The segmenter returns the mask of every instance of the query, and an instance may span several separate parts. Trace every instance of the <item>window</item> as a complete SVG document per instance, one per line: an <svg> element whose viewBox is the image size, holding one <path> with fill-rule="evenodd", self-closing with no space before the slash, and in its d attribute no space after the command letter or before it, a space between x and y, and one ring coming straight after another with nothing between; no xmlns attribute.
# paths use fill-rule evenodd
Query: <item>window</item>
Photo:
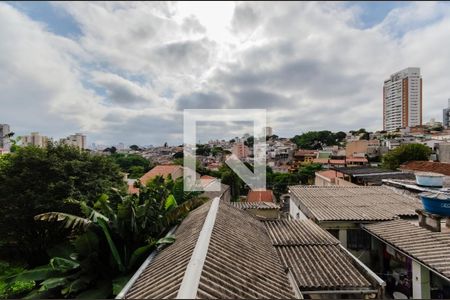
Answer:
<svg viewBox="0 0 450 300"><path fill-rule="evenodd" d="M337 229L328 229L327 231L333 235L336 239L339 239L339 230Z"/></svg>
<svg viewBox="0 0 450 300"><path fill-rule="evenodd" d="M347 248L353 250L370 250L371 246L371 236L366 231L359 229L351 229L347 230Z"/></svg>

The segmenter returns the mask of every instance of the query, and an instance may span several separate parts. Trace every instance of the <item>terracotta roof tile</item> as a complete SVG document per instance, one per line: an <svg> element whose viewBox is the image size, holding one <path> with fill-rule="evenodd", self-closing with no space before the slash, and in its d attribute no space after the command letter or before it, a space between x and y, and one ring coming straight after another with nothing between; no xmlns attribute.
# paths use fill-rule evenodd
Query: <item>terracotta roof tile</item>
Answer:
<svg viewBox="0 0 450 300"><path fill-rule="evenodd" d="M247 196L247 202L262 202L260 201L267 202L274 202L274 198L272 190L267 190L263 191L250 191Z"/></svg>
<svg viewBox="0 0 450 300"><path fill-rule="evenodd" d="M157 166L156 166L141 177L140 180L142 184L146 185L149 181L157 176L161 176L165 178L167 178L169 174L173 177L176 172L182 170L182 167L178 165L159 165Z"/></svg>
<svg viewBox="0 0 450 300"><path fill-rule="evenodd" d="M450 176L450 163L431 162L427 161L410 161L400 166L400 169L405 170L419 171L432 172L439 173L448 176Z"/></svg>

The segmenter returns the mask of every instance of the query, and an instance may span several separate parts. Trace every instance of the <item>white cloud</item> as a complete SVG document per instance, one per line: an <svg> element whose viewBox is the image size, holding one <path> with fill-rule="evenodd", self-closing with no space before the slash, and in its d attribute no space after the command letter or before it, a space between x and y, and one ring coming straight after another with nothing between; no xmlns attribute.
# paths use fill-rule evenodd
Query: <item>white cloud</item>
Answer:
<svg viewBox="0 0 450 300"><path fill-rule="evenodd" d="M231 108L268 108L271 123L277 134L288 136L309 129L343 130L364 127L374 130L381 128L382 82L392 73L409 66L421 66L424 83L424 120L441 117L441 110L450 94L447 75L450 68L450 5L443 3L413 3L392 10L381 23L371 28L359 29L361 9L336 3L284 3L246 2L213 4L191 3L107 3L92 2L70 4L56 3L54 8L65 10L80 27L81 35L70 38L58 36L48 30L45 24L34 21L8 4L0 2L0 100L2 104L0 119L25 133L34 130L57 136L80 130L87 132L92 141L140 143L181 142L181 108Z"/></svg>

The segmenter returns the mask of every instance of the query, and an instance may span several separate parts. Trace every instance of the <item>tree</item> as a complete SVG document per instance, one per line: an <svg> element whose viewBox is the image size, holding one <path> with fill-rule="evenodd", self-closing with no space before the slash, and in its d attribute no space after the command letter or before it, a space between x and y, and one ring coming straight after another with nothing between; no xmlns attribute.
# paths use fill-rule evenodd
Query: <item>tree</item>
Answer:
<svg viewBox="0 0 450 300"><path fill-rule="evenodd" d="M336 135L329 131L309 131L309 132L299 135L294 136L291 140L300 148L305 149L322 149L323 146L329 146L337 144L337 140Z"/></svg>
<svg viewBox="0 0 450 300"><path fill-rule="evenodd" d="M114 153L110 157L120 168L122 172L129 174L129 178L138 178L147 172L152 168L153 164L147 159L138 154L130 154Z"/></svg>
<svg viewBox="0 0 450 300"><path fill-rule="evenodd" d="M252 136L248 137L246 141L244 141L244 144L250 148L252 148L254 144L254 138L255 137Z"/></svg>
<svg viewBox="0 0 450 300"><path fill-rule="evenodd" d="M69 228L71 233L67 235L67 240L50 250L52 257L49 264L25 271L11 278L11 280L36 280L36 288L28 296L44 298L106 298L117 295L143 261L156 246L174 242L175 236L165 234L186 216L188 212L204 203L207 199L198 197L198 192L181 193L177 199L173 192L183 186L182 179L174 181L170 178L155 177L147 186L140 186L140 195L127 195L123 197L117 192L110 197L103 195L91 206L84 201L70 200L79 207L83 214L79 216L60 212L48 212L36 216L35 220L40 223L50 223L59 228Z"/></svg>
<svg viewBox="0 0 450 300"><path fill-rule="evenodd" d="M370 134L368 132L364 132L360 137L360 140L370 140Z"/></svg>
<svg viewBox="0 0 450 300"><path fill-rule="evenodd" d="M54 242L58 240L59 235L54 235L53 228L43 224L35 224L33 217L38 214L49 211L58 211L79 214L79 209L66 201L69 197L92 203L103 193L109 193L112 187L125 191L126 186L119 168L109 158L99 155L93 155L81 151L77 148L64 145L55 145L50 143L47 148L40 148L32 146L21 147L14 153L9 154L0 165L0 207L2 207L2 218L0 218L0 237L3 247L11 248L13 253L17 254L31 265L36 265L48 259L45 249Z"/></svg>
<svg viewBox="0 0 450 300"><path fill-rule="evenodd" d="M394 170L398 169L400 165L406 162L411 161L427 161L431 154L431 150L428 146L420 144L405 144L407 145L402 145L395 149L385 154L382 159L382 167L389 169Z"/></svg>
<svg viewBox="0 0 450 300"><path fill-rule="evenodd" d="M338 141L340 142L344 140L346 138L347 134L345 132L341 131L340 131L335 134L335 135Z"/></svg>
<svg viewBox="0 0 450 300"><path fill-rule="evenodd" d="M307 165L301 167L298 172L299 178L303 185L304 184L313 184L313 183L315 176L315 172L322 170L322 165L320 164L313 164L315 163Z"/></svg>
<svg viewBox="0 0 450 300"><path fill-rule="evenodd" d="M198 144L196 146L196 155L203 156L208 156L211 152L211 148L208 146L210 145Z"/></svg>
<svg viewBox="0 0 450 300"><path fill-rule="evenodd" d="M134 151L140 151L141 150L139 146L135 145L131 145L129 148Z"/></svg>

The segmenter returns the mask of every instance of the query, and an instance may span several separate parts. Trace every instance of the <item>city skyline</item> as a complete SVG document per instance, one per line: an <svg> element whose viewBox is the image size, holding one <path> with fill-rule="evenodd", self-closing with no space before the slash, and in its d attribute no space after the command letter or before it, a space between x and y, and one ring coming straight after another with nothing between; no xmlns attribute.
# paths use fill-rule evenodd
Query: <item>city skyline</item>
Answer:
<svg viewBox="0 0 450 300"><path fill-rule="evenodd" d="M447 71L450 67L450 59L446 53L450 39L450 7L448 3L311 3L237 3L200 4L196 3L164 4L132 3L30 3L2 2L0 6L0 32L2 56L0 60L0 87L1 97L0 122L8 124L17 135L24 135L35 130L47 136L65 137L76 132L86 133L90 143L111 144L122 142L129 144L182 144L182 108L268 108L269 124L279 135L288 137L310 130L346 131L363 127L371 131L382 130L383 81L392 74L407 67L420 67L423 80L423 123L433 118L440 120L450 94ZM224 136L224 126L208 126L210 137ZM226 136L233 137L249 131L239 126L230 126Z"/></svg>

